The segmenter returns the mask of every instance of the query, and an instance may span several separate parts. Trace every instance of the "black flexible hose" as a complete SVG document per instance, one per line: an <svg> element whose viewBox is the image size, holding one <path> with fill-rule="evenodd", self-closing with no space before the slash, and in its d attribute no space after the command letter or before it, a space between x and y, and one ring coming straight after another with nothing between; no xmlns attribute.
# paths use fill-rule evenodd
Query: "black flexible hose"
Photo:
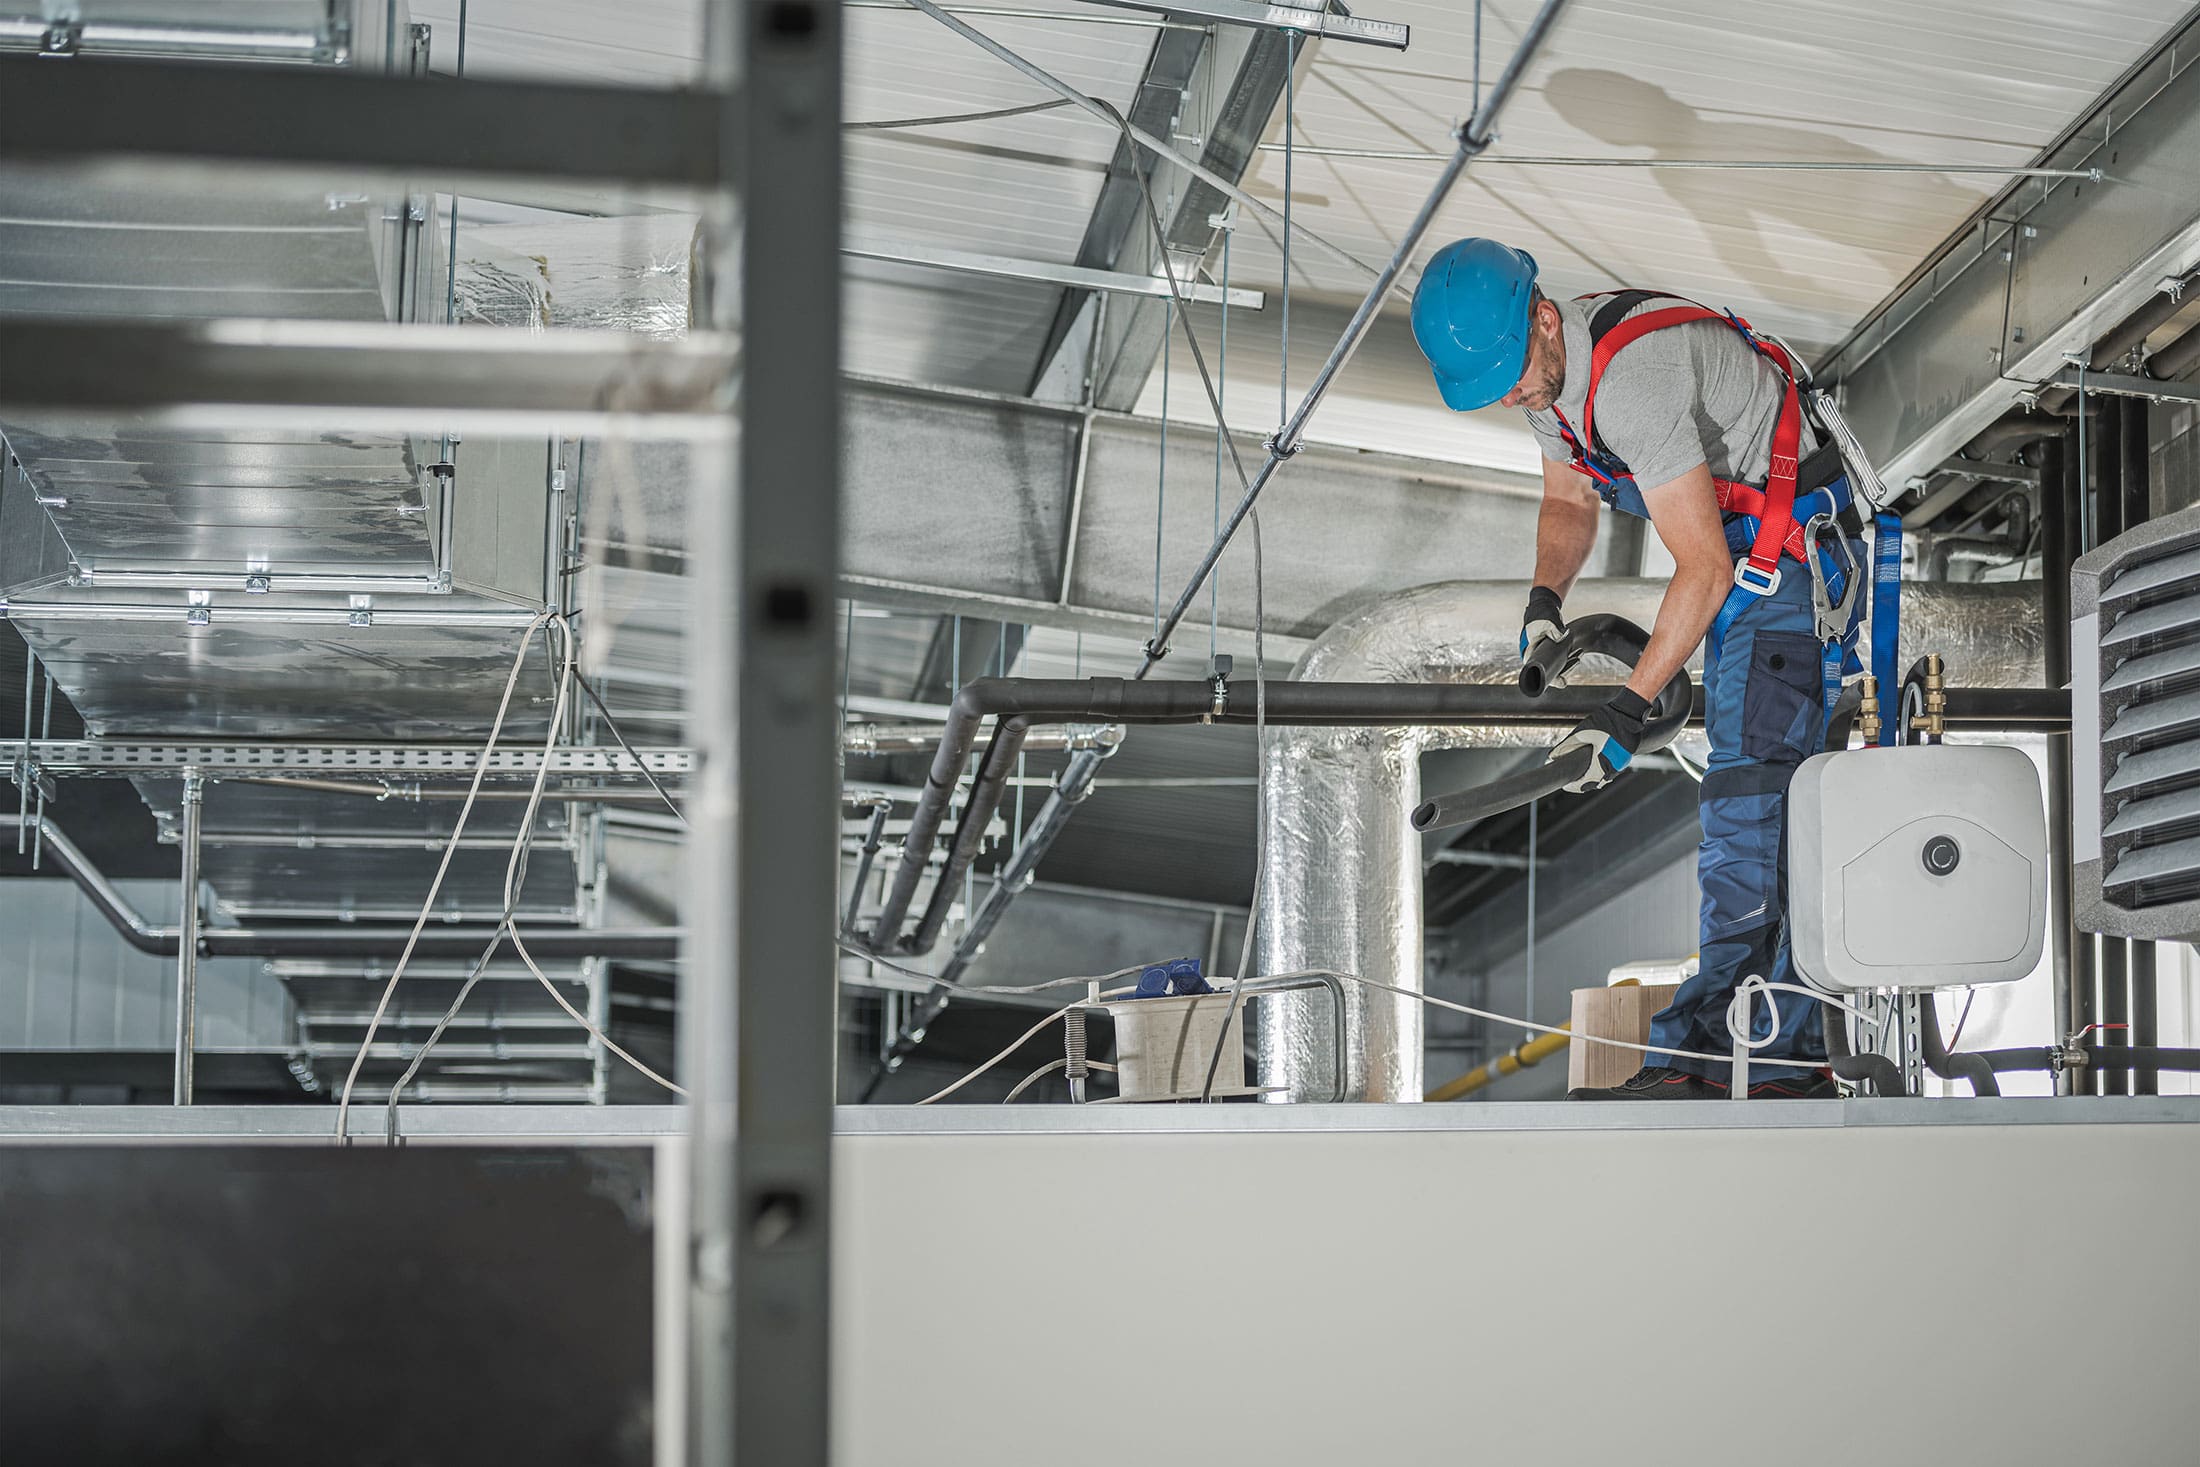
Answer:
<svg viewBox="0 0 2200 1467"><path fill-rule="evenodd" d="M1901 1070L1891 1059L1875 1053L1860 1055L1853 1053L1849 1044L1842 1011L1823 1005L1822 1026L1831 1071L1840 1079L1854 1083L1869 1081L1881 1096L1900 1096L1906 1093Z"/></svg>
<svg viewBox="0 0 2200 1467"><path fill-rule="evenodd" d="M1425 832L1467 824L1523 806L1576 782L1589 773L1590 750L1584 749L1561 760L1543 762L1495 781L1423 802L1410 815L1414 829ZM1588 655L1606 655L1633 669L1648 644L1649 634L1632 622L1613 614L1597 613L1575 619L1560 636L1541 641L1523 662L1518 682L1522 694L1540 700L1552 683ZM1675 673L1652 704L1636 754L1664 749L1688 722L1696 691L1685 669Z"/></svg>
<svg viewBox="0 0 2200 1467"><path fill-rule="evenodd" d="M1932 994L1919 996L1920 1030L1924 1060L1932 1073L1942 1078L1969 1080L1975 1096L1999 1096L1992 1065L1981 1055L1973 1053L1949 1054L1939 1027L1936 1003Z"/></svg>

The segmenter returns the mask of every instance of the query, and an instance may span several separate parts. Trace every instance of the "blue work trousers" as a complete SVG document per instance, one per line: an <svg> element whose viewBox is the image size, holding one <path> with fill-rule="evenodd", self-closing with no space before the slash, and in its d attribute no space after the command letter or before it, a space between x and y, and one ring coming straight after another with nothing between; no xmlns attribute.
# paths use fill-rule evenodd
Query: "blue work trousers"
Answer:
<svg viewBox="0 0 2200 1467"><path fill-rule="evenodd" d="M1823 644L1816 634L1810 574L1792 559L1784 559L1779 586L1768 596L1748 598L1723 635L1706 644L1704 681L1710 754L1700 792L1699 880L1701 893L1699 971L1651 1021L1651 1045L1722 1055L1732 1052L1727 1006L1743 977L1757 974L1772 982L1794 982L1785 916L1785 808L1787 788L1800 762L1821 749L1824 741ZM1777 994L1778 1039L1751 1053L1749 1081L1798 1076L1826 1061L1819 1005L1798 994ZM1732 1073L1729 1062L1651 1054L1645 1065L1672 1067L1724 1084ZM1730 547L1745 550L1754 521L1729 523ZM1751 1037L1763 1037L1770 1022L1759 997Z"/></svg>

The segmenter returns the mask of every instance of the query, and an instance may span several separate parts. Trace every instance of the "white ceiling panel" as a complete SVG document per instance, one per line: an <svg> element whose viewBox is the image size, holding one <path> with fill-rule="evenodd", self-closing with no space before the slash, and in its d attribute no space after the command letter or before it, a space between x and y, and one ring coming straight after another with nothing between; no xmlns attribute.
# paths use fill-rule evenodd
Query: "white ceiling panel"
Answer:
<svg viewBox="0 0 2200 1467"><path fill-rule="evenodd" d="M1731 308L1810 353L1831 346L2003 181L1999 176L1566 167L1503 162L1533 156L2019 165L2027 161L2188 11L2187 0L2101 0L2078 9L2048 0L1945 0L1924 6L1866 0L1778 8L1736 0L1575 0L1512 100L1491 153L1471 167L1437 220L1420 255L1468 233L1497 236L1533 252L1554 295L1647 284ZM1386 0L1368 13L1413 25L1409 51L1320 45L1302 70L1296 93L1296 141L1321 147L1441 152L1472 102L1472 6L1440 0ZM1495 409L1463 419L1445 412L1415 365L1402 328L1372 341L1311 429L1315 437L1531 472L1537 453L1515 414ZM1293 218L1373 264L1385 260L1435 178L1437 163L1297 156L1291 172ZM1291 272L1300 289L1356 301L1367 280L1314 248L1295 244ZM1482 76L1494 81L1535 5L1529 0L1494 0L1485 11ZM1233 251L1233 283L1274 288L1284 271L1272 237L1241 227ZM1265 151L1246 182L1251 193L1282 205L1285 160ZM1246 370L1275 369L1275 309L1247 333ZM1170 390L1172 411L1206 416L1199 384L1181 351ZM1294 375L1327 343L1293 341ZM1242 418L1233 403L1232 422L1274 426L1272 406ZM1158 380L1139 407L1158 411Z"/></svg>

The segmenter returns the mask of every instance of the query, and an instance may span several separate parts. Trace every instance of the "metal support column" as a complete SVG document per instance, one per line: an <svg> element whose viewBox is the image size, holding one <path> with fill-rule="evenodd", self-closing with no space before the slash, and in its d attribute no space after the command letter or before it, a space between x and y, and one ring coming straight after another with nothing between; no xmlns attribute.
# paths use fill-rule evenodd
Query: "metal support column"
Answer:
<svg viewBox="0 0 2200 1467"><path fill-rule="evenodd" d="M176 1027L173 1088L173 1103L182 1106L193 1104L195 1033L195 1013L199 923L199 879L204 776L196 769L185 770L182 783L180 899Z"/></svg>
<svg viewBox="0 0 2200 1467"><path fill-rule="evenodd" d="M2122 437L2119 530L2131 530L2151 518L2151 435L2153 402L2135 397L2125 399ZM2151 1049L2159 1045L2159 1020L2155 946L2150 940L2129 940L2127 976L2129 1030L2123 1034L2131 1046ZM2128 1094L2157 1094L2159 1077L2154 1069L2136 1069L2128 1076Z"/></svg>
<svg viewBox="0 0 2200 1467"><path fill-rule="evenodd" d="M697 476L691 717L705 763L690 815L694 946L685 967L684 1053L690 1100L693 1199L688 1452L692 1463L822 1467L828 1461L828 1166L832 1098L839 765L833 610L838 537L841 6L834 0L713 1L705 50L716 82L737 68L742 84L722 122L747 228L740 241L741 322L748 364L741 387L739 465L721 450L698 457L722 472ZM730 315L722 288L730 241L723 210L713 218L713 324Z"/></svg>
<svg viewBox="0 0 2200 1467"><path fill-rule="evenodd" d="M2073 937L2072 862L2073 828L2071 735L2060 733L2046 736L2048 862L2050 879L2048 945L2050 957L2051 1006L2055 1024L2065 1023L2072 1010ZM2065 688L2070 680L2070 574L2075 526L2066 516L2063 500L2067 461L2074 453L2067 428L2062 435L2046 439L2041 446L2041 537L2045 676L2049 689Z"/></svg>
<svg viewBox="0 0 2200 1467"><path fill-rule="evenodd" d="M2088 544L2095 548L2121 535L2125 528L2126 484L2135 471L2143 477L2145 466L2145 426L2147 405L2141 399L2112 397L2102 400L2099 424L2099 453L2093 501L2094 523ZM2126 938L2103 935L2099 940L2100 1023L2104 1026L2092 1039L2103 1048L2128 1047L2131 1043L2132 1000L2129 971L2130 943ZM2130 1072L2114 1067L2101 1067L2097 1086L2103 1094L2118 1095L2130 1093ZM2134 426L2139 435L2137 466L2132 461Z"/></svg>

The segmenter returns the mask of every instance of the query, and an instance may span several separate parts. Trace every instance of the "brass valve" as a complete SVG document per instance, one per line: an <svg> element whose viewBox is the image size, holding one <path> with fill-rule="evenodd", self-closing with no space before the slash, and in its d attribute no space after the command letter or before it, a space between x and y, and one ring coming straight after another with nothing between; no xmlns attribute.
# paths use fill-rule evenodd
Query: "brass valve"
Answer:
<svg viewBox="0 0 2200 1467"><path fill-rule="evenodd" d="M1947 703L1943 661L1938 653L1929 653L1924 659L1924 674L1922 682L1924 701L1922 713L1910 720L1910 732L1923 734L1938 741L1945 733Z"/></svg>
<svg viewBox="0 0 2200 1467"><path fill-rule="evenodd" d="M1878 745L1881 728L1881 721L1876 678L1869 674L1864 674L1860 681L1861 695L1857 716L1857 727L1865 748Z"/></svg>

